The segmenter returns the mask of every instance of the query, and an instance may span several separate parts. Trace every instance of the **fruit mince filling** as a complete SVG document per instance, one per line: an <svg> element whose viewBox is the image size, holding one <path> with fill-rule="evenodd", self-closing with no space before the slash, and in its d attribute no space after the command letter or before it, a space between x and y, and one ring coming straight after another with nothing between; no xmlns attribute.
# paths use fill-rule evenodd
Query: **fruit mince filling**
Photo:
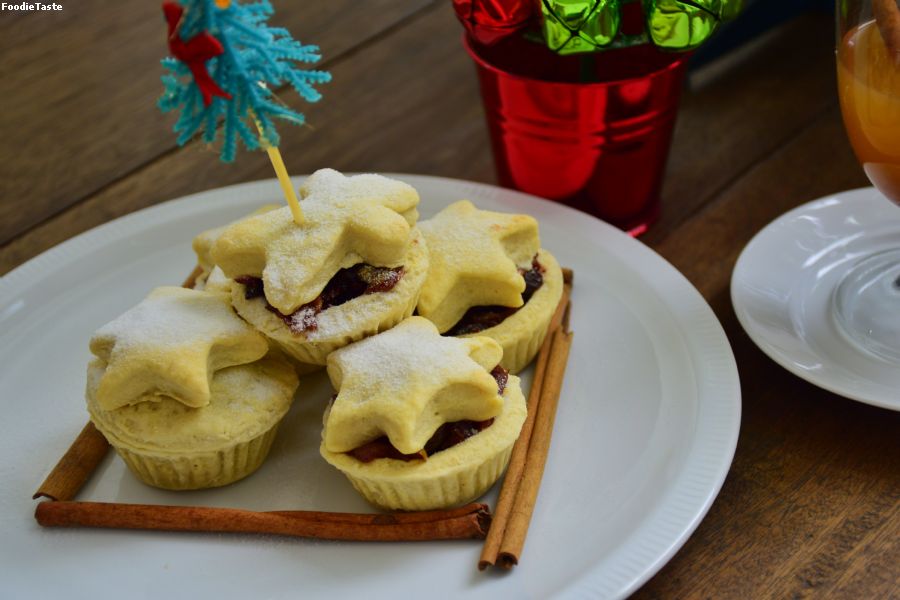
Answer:
<svg viewBox="0 0 900 600"><path fill-rule="evenodd" d="M443 335L454 336L476 333L495 326L519 310L522 307L484 306L477 306L469 309L459 321L448 331ZM523 276L526 286L522 294L523 306L543 284L544 267L540 264L535 256L532 261L532 265L530 270L519 269L519 273Z"/></svg>
<svg viewBox="0 0 900 600"><path fill-rule="evenodd" d="M494 418L481 421L463 420L444 424L439 427L428 441L421 452L410 454L403 454L392 445L387 436L382 436L346 453L365 464L380 458L389 458L406 461L425 459L436 453L450 448L483 431L493 423ZM498 385L498 393L502 396L508 380L509 372L498 364L491 372Z"/></svg>
<svg viewBox="0 0 900 600"><path fill-rule="evenodd" d="M309 331L315 331L318 326L317 315L328 308L341 305L355 298L372 293L391 291L402 278L405 272L403 267L391 268L374 266L366 264L360 264L338 271L325 287L319 296L310 302L301 306L290 314L285 315L266 302L266 308L281 319L296 335ZM264 298L265 291L263 279L253 276L236 277L236 282L244 286L244 295L246 299Z"/></svg>

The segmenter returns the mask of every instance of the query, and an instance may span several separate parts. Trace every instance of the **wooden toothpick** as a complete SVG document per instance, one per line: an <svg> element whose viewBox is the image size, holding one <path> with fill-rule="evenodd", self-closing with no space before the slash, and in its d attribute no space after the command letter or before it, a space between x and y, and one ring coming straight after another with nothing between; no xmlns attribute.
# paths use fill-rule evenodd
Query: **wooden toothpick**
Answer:
<svg viewBox="0 0 900 600"><path fill-rule="evenodd" d="M271 146L264 142L264 145L277 176L286 200L291 210L294 222L298 225L302 225L305 220L297 197L288 173L279 150L277 146Z"/></svg>
<svg viewBox="0 0 900 600"><path fill-rule="evenodd" d="M298 225L302 225L305 221L299 202L278 147L270 144L265 136L263 128L253 112L249 111L250 115L258 130L260 135L260 141L262 145L266 150L282 189L284 196L291 211L294 222Z"/></svg>

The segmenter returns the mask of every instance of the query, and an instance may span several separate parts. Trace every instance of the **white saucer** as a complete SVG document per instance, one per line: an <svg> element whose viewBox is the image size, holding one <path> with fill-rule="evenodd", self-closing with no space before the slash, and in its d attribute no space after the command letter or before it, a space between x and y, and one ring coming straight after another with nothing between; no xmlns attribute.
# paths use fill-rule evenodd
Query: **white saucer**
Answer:
<svg viewBox="0 0 900 600"><path fill-rule="evenodd" d="M820 387L845 397L892 410L900 410L900 366L858 348L846 339L831 315L832 294L835 286L849 267L863 255L897 246L900 241L900 210L873 188L862 188L822 198L801 206L781 216L761 230L747 245L738 260L732 275L731 298L738 319L752 340L771 358L793 373Z"/></svg>

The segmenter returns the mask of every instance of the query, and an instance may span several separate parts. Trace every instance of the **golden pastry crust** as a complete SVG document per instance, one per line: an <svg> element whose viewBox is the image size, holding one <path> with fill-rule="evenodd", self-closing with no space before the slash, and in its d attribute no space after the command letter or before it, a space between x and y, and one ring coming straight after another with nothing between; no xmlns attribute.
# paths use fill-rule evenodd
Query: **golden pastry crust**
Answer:
<svg viewBox="0 0 900 600"><path fill-rule="evenodd" d="M512 373L518 373L528 365L536 355L546 336L550 321L559 303L563 289L563 280L561 268L555 258L546 249L541 249L537 255L538 262L544 269L542 285L524 305L497 325L475 333L465 335L459 337L487 336L497 341L503 348L503 358L500 364Z"/></svg>
<svg viewBox="0 0 900 600"><path fill-rule="evenodd" d="M510 454L526 416L526 404L518 376L510 376L503 397L503 410L489 427L460 443L431 456L426 460L405 461L387 458L364 463L347 454L328 451L323 440L319 450L324 459L344 473L357 491L373 505L390 510L431 510L467 503L483 495L499 478L508 465Z"/></svg>
<svg viewBox="0 0 900 600"><path fill-rule="evenodd" d="M432 323L421 317L411 317L389 331L337 351L328 358L328 374L338 394L330 410L324 437L325 446L332 452L347 452L386 434L394 447L403 453L412 454L422 450L429 439L442 424L467 419L480 421L495 417L503 408L497 392L497 382L489 373L500 361L503 352L496 342L484 337L465 340L440 336Z"/></svg>
<svg viewBox="0 0 900 600"><path fill-rule="evenodd" d="M525 282L518 269L530 270L532 260L540 247L537 222L534 217L480 210L467 200L461 200L448 206L432 218L420 224L432 255L430 271L422 289L418 306L418 314L434 322L441 334L450 330L471 307L496 305L511 307L521 306Z"/></svg>
<svg viewBox="0 0 900 600"><path fill-rule="evenodd" d="M546 335L548 326L562 293L563 285L561 269L553 256L540 246L537 221L530 216L507 214L477 209L471 202L464 200L450 205L432 218L420 224L432 254L430 271L422 290L417 308L419 314L433 321L442 333L449 331L461 320L469 309L481 306L500 306L519 309L499 323L486 329L459 337L486 336L494 339L504 348L502 366L514 374L520 372L535 356ZM534 258L544 268L542 284L524 306L522 296L526 286L521 271L532 270Z"/></svg>
<svg viewBox="0 0 900 600"><path fill-rule="evenodd" d="M391 290L359 296L341 305L328 308L317 315L317 330L296 334L276 315L267 309L264 298L245 299L243 285L233 285L231 301L238 313L253 326L275 342L281 349L300 362L315 365L324 365L330 353L353 342L389 329L411 315L415 309L422 283L428 271L429 255L423 237L417 228L413 228L408 251L401 262L405 270L404 275Z"/></svg>
<svg viewBox="0 0 900 600"><path fill-rule="evenodd" d="M324 417L323 438L319 453L348 477L356 489L373 504L388 509L423 510L464 503L482 494L501 475L525 418L526 409L518 378L510 375L502 395L498 393L498 382L490 373L501 358L501 348L492 338L480 337L465 339L440 336L435 326L423 317L411 317L389 331L362 341L333 353L328 359L328 373L338 393ZM494 419L489 426L454 446L438 450L424 460L380 458L364 462L347 453L385 436L394 449L406 455L423 452L429 440L442 425L462 421L482 422Z"/></svg>
<svg viewBox="0 0 900 600"><path fill-rule="evenodd" d="M98 358L89 364L86 393L87 405L93 423L117 451L135 475L149 485L169 489L193 489L222 486L247 476L258 468L268 453L279 423L290 407L298 381L292 365L278 353L271 353L261 360L216 371L212 381L210 404L195 409L170 398L151 396L141 402L112 410L103 409L97 400L97 392L107 365Z"/></svg>
<svg viewBox="0 0 900 600"><path fill-rule="evenodd" d="M215 242L226 229L238 221L203 231L192 240L192 247L197 257L201 272L197 277L193 288L198 290L215 291L230 293L229 280L220 269L216 268L212 255L212 248ZM250 213L246 218L256 216L280 208L279 204L266 204Z"/></svg>
<svg viewBox="0 0 900 600"><path fill-rule="evenodd" d="M108 365L96 391L98 405L107 410L143 401L149 396L167 396L193 407L205 406L210 400L210 383L215 372L226 367L253 362L264 356L269 348L265 338L234 314L227 298L222 295L175 287L161 287L154 290L140 303L97 330L90 342L90 350Z"/></svg>
<svg viewBox="0 0 900 600"><path fill-rule="evenodd" d="M418 193L407 184L377 175L369 174L346 177L330 168L313 173L300 189L304 219L302 224L295 223L288 207L243 220L227 228L216 240L211 249L212 260L232 279L247 276L263 279L267 302L284 314L289 314L315 299L339 270L363 263L381 267L395 267L404 264L411 240L411 231L417 220Z"/></svg>

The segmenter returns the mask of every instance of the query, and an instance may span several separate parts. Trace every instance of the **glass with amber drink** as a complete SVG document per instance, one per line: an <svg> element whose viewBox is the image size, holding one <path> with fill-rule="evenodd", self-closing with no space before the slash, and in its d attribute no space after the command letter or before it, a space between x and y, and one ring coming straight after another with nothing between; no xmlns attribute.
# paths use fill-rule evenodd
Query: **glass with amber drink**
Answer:
<svg viewBox="0 0 900 600"><path fill-rule="evenodd" d="M900 205L900 7L899 0L837 0L837 71L840 102L845 127L856 155L870 181L888 199ZM833 307L836 321L852 343L886 360L900 364L900 231L898 231L892 248L861 257L842 279L835 291Z"/></svg>

